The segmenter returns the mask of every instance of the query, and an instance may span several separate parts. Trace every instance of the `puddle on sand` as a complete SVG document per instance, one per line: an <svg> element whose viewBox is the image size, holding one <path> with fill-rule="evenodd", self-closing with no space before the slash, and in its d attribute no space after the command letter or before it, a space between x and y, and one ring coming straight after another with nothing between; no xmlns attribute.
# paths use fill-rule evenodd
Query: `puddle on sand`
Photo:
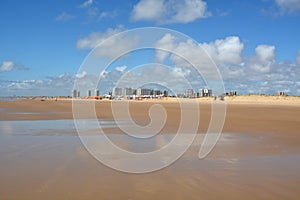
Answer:
<svg viewBox="0 0 300 200"><path fill-rule="evenodd" d="M0 121L0 197L4 199L148 199L165 199L169 198L194 199L201 197L205 199L223 199L227 197L231 199L297 199L300 195L299 187L300 173L300 155L291 153L268 155L262 148L261 152L253 154L248 153L254 148L265 142L261 137L254 138L246 134L228 133L222 135L216 147L215 155L210 156L200 161L197 156L204 135L199 134L192 146L185 155L169 167L153 173L134 175L117 172L101 164L88 153L81 143L79 138L65 134L71 130L76 131L73 120L43 120L39 121ZM150 150L160 145L164 145L173 138L174 134L165 134L154 137L146 142L140 139L135 139L123 134L112 134L108 137L121 147L141 151ZM112 121L100 121L101 126L108 128L115 128L116 124ZM97 123L89 123L87 130L97 128ZM38 134L45 132L59 133L56 135ZM92 138L101 140L101 136L90 136ZM126 161L126 157L121 159Z"/></svg>

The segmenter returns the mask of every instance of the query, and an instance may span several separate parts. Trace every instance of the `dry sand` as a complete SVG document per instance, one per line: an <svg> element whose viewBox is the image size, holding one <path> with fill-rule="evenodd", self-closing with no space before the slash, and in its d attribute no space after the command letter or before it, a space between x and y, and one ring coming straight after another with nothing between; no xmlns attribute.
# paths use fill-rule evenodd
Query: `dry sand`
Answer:
<svg viewBox="0 0 300 200"><path fill-rule="evenodd" d="M0 102L0 119L5 126L1 130L5 130L11 134L0 134L0 199L300 199L300 132L300 102L298 97L269 97L253 96L251 97L234 97L226 98L227 108L226 119L222 137L220 141L208 157L203 160L196 159L200 144L204 134L200 134L193 146L179 160L169 167L153 173L137 175L123 173L115 171L101 164L88 153L75 135L67 130L56 133L54 123L48 134L28 135L29 136L14 134L19 128L15 127L19 120L27 120L33 124L30 120L64 119L72 119L72 102L68 100L51 101L29 100L13 102ZM162 132L173 133L177 130L180 119L180 111L178 102L174 99L130 101L130 113L137 123L144 125L149 122L148 109L157 102L164 106L168 115L166 124ZM211 117L211 99L199 99L200 115L201 115L199 133L205 133ZM98 117L102 119L112 119L111 106L112 102L104 100L95 102ZM107 133L120 131L113 129L108 129ZM121 100L113 103L123 104Z"/></svg>

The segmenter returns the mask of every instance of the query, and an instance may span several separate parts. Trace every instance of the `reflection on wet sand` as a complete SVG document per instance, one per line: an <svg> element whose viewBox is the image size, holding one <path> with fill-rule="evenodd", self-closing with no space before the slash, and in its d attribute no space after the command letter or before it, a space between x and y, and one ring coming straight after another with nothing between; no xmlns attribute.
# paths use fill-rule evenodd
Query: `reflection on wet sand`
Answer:
<svg viewBox="0 0 300 200"><path fill-rule="evenodd" d="M300 181L300 175L299 171L300 161L299 148L275 134L260 134L224 133L213 152L207 158L199 160L197 156L204 134L198 134L191 148L177 161L172 165L166 168L152 173L136 175L118 172L105 166L92 157L83 146L75 132L75 128L72 120L50 120L46 121L0 121L0 199L227 199L297 199L300 195L299 187ZM171 134L162 134L145 141L135 139L120 133L106 135L116 144L123 148L134 151L145 151L166 145L175 135ZM103 128L109 132L116 128L112 121L101 121ZM101 140L101 136L88 134L87 137ZM125 159L114 155L114 159ZM89 126L92 130L96 127ZM86 131L92 133L91 129Z"/></svg>

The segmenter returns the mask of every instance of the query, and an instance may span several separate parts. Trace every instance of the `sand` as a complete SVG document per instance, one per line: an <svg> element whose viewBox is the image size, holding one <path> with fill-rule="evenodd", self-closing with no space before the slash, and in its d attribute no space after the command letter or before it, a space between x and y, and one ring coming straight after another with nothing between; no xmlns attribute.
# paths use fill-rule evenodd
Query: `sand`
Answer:
<svg viewBox="0 0 300 200"><path fill-rule="evenodd" d="M224 132L237 132L260 133L288 133L297 134L300 129L300 98L296 97L268 97L254 96L246 97L243 96L239 97L228 97L226 100L226 118L224 128ZM36 120L59 119L73 119L72 108L72 100L57 100L59 101L49 100L44 101L36 100L26 100L22 101L0 102L0 120ZM166 130L176 130L180 120L180 105L176 99L153 100L130 101L130 114L136 121L142 125L148 124L150 119L148 113L151 106L155 104L161 104L165 108L168 115L167 119ZM199 100L200 123L199 132L205 133L210 122L211 112L211 105L212 99L204 98ZM95 102L95 109L99 118L104 119L113 119L111 108L112 103L121 105L123 101L110 101L106 100L102 101L86 100ZM193 101L186 98L185 102ZM256 103L258 98L261 103ZM269 102L267 103L268 98Z"/></svg>
<svg viewBox="0 0 300 200"><path fill-rule="evenodd" d="M211 99L199 99L200 121L199 133L192 147L186 152L184 156L169 167L152 173L136 175L119 172L111 169L103 165L91 156L82 145L74 130L59 130L56 122L51 120L67 120L61 122L70 123L68 119L72 120L72 102L68 100L44 100L28 100L8 102L0 102L0 168L0 199L300 199L300 193L300 133L300 103L297 97L269 97L253 96L251 97L234 97L226 98L227 107L226 118L222 136L215 148L204 160L199 160L197 156L201 142L209 124L211 113ZM146 125L149 121L148 111L151 106L157 103L161 104L166 110L168 117L162 132L172 134L176 132L180 118L179 104L173 99L130 101L130 112L134 120L141 125ZM104 100L95 102L98 118L107 120L112 119L111 106L112 102ZM40 122L34 120L50 120L47 126L40 128ZM109 128L105 133L121 133L119 129ZM123 104L121 100L112 103ZM40 131L33 128L37 126Z"/></svg>

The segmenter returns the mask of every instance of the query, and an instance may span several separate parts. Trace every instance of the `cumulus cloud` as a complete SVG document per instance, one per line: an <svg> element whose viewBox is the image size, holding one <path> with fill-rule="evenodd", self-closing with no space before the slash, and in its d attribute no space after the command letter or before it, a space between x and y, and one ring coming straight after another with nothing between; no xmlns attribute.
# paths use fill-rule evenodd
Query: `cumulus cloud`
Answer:
<svg viewBox="0 0 300 200"><path fill-rule="evenodd" d="M15 66L14 62L10 61L3 61L0 67L0 72L9 71L13 70Z"/></svg>
<svg viewBox="0 0 300 200"><path fill-rule="evenodd" d="M78 88L84 95L87 89L93 90L100 79L100 83L99 88L102 94L108 93L118 83L125 87L138 87L145 83L153 83L160 84L173 89L176 93L180 93L190 87L187 82L196 90L206 86L202 78L202 71L209 73L216 64L223 77L224 83L227 91L232 90L236 90L240 93L260 93L275 94L279 91L284 91L289 94L300 95L299 85L300 69L300 51L299 51L295 62L276 62L275 57L275 53L276 47L272 45L261 44L256 47L251 55L246 55L243 53L244 45L239 37L235 36L231 36L206 43L199 44L192 40L181 41L172 34L164 34L154 45L159 49L155 51L155 55L153 59L160 64L151 64L139 69L133 69L127 62L121 63L113 69L108 69L97 76L88 71L81 71L74 75L67 73L52 77L48 77L43 80L9 81L5 82L0 80L0 87L2 91L26 91L30 94L35 91L41 94L69 95L75 81L79 81ZM96 55L107 55L111 56L118 52L116 45L125 44L123 39L120 41L112 41L103 49L107 52L98 51ZM94 47L98 41L104 40L105 36L109 35L109 30L94 38L89 36L85 38L87 42L81 47L90 48ZM16 66L10 61L4 61L1 66L1 71L7 71L12 70ZM192 66L193 65L201 68L201 74ZM160 65L165 63L170 68ZM136 59L128 56L127 59ZM133 40L124 40L131 42ZM115 32L112 28L110 31Z"/></svg>
<svg viewBox="0 0 300 200"><path fill-rule="evenodd" d="M272 64L274 63L275 55L275 46L265 45L258 45L255 50L256 53L254 57L250 60L249 65L251 69L257 72L264 73L266 73L270 72Z"/></svg>
<svg viewBox="0 0 300 200"><path fill-rule="evenodd" d="M164 49L167 51L156 50L156 60L163 61L166 57L170 55L170 51L175 53L171 55L170 59L174 62L176 66L182 67L191 64L186 61L192 61L194 65L208 70L216 64L219 65L232 64L236 65L241 63L242 58L241 57L244 46L241 42L239 38L235 36L231 36L223 39L216 40L210 43L204 43L198 44L191 40L188 40L184 42L176 42L176 38L168 33L155 44L158 49Z"/></svg>
<svg viewBox="0 0 300 200"><path fill-rule="evenodd" d="M175 37L170 34L166 34L160 39L159 39L155 45L156 49L157 47L156 54L156 59L161 62L171 53L167 51L172 51L175 47ZM161 49L163 50L160 50Z"/></svg>
<svg viewBox="0 0 300 200"><path fill-rule="evenodd" d="M300 10L300 0L275 0L275 3L278 5L282 12L287 12L292 13Z"/></svg>
<svg viewBox="0 0 300 200"><path fill-rule="evenodd" d="M118 27L115 29L110 28L105 32L95 32L90 34L89 36L85 37L82 38L77 41L77 48L80 49L90 49L94 48L102 42L104 41L111 36L112 36L115 34L120 33L123 29L122 27Z"/></svg>
<svg viewBox="0 0 300 200"><path fill-rule="evenodd" d="M58 21L65 22L75 18L76 17L72 15L67 13L68 12L62 12L62 13L57 16L56 16L55 20Z"/></svg>
<svg viewBox="0 0 300 200"><path fill-rule="evenodd" d="M183 23L183 24L192 22L198 19L203 18L210 17L211 13L207 11L207 3L202 0L184 0L180 1L164 0L158 0L154 1L150 0L141 0L133 7L132 14L132 19L135 21L152 21L160 24Z"/></svg>
<svg viewBox="0 0 300 200"><path fill-rule="evenodd" d="M115 68L116 70L122 72L126 70L127 66L123 65L124 66L119 66Z"/></svg>
<svg viewBox="0 0 300 200"><path fill-rule="evenodd" d="M167 51L157 50L156 53L156 60L163 62L171 61L174 66L174 71L178 74L182 75L197 88L196 86L200 87L204 87L203 81L204 79L209 86L215 85L219 91L220 81L219 70L227 79L232 78L239 77L245 73L241 66L242 62L242 52L245 45L240 41L239 37L231 36L213 41L209 43L201 43L199 44L194 41L189 39L185 41L178 41L178 39L171 35L166 34L156 43L156 47L164 49Z"/></svg>
<svg viewBox="0 0 300 200"><path fill-rule="evenodd" d="M132 13L132 19L137 21L142 20L151 21L155 21L161 18L161 16L165 13L165 9L164 0L155 0L157 1L149 0L140 0L134 7Z"/></svg>
<svg viewBox="0 0 300 200"><path fill-rule="evenodd" d="M205 18L211 15L207 10L207 3L201 0L185 0L183 4L178 4L174 6L175 8L175 15L172 17L171 18L170 23L187 23L195 21L197 19L201 18Z"/></svg>
<svg viewBox="0 0 300 200"><path fill-rule="evenodd" d="M222 75L227 90L237 90L242 93L259 93L276 94L277 91L283 91L299 95L296 82L298 81L300 74L300 50L298 53L296 60L296 65L289 62L276 62L275 60L276 54L275 53L276 47L272 45L261 44L256 47L254 55L246 55L243 53L244 45L238 36L230 36L223 39L219 39L208 43L199 43L189 40L182 42L178 42L174 36L168 34L163 37L156 43L156 47L159 48L166 49L167 51L156 50L156 60L161 62L168 61L172 61L178 73L184 74L189 80L194 80L198 74L192 70L192 64L200 68L201 72L210 71L215 63ZM168 52L173 52L180 55L179 57ZM192 63L187 62L182 58L184 58L192 62ZM198 84L202 83L198 80Z"/></svg>
<svg viewBox="0 0 300 200"><path fill-rule="evenodd" d="M85 71L83 71L78 73L74 76L77 78L84 78L87 74L87 72Z"/></svg>
<svg viewBox="0 0 300 200"><path fill-rule="evenodd" d="M120 56L124 53L131 50L132 48L136 46L138 42L136 36L112 37L115 36L113 35L122 32L123 31L123 27L118 27L115 29L109 29L105 32L97 32L93 33L86 37L82 38L77 41L77 48L80 49L91 49L97 47L93 52L92 56L100 57L115 58ZM97 45L101 44L101 46Z"/></svg>
<svg viewBox="0 0 300 200"><path fill-rule="evenodd" d="M207 51L209 55L211 55L215 62L219 64L240 64L241 60L242 50L243 52L244 45L237 36L230 36L223 39L219 39L211 43L207 44L205 43L199 45Z"/></svg>

